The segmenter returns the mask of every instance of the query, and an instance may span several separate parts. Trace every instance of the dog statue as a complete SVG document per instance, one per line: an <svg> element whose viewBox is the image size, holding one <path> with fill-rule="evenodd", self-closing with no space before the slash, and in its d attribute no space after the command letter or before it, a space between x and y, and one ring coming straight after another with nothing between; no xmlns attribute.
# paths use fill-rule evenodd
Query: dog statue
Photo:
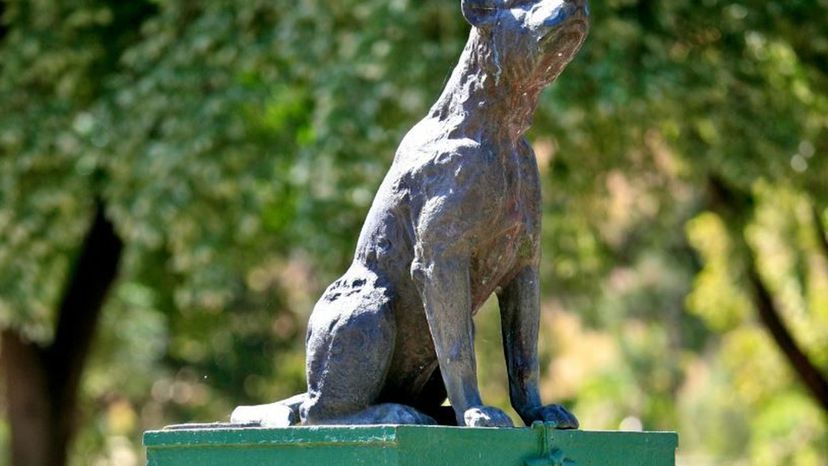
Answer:
<svg viewBox="0 0 828 466"><path fill-rule="evenodd" d="M314 308L307 330L307 392L273 404L237 407L231 416L232 423L267 426L353 424L437 424L492 427L513 426L505 411L483 404L478 386L473 338L473 315L494 291L498 295L512 407L527 425L535 421L551 422L559 428L578 428L578 420L560 405L543 405L540 398L537 342L539 323L539 288L538 269L541 253L541 190L534 152L523 135L530 128L541 90L556 79L580 48L588 32L587 0L462 0L462 13L472 27L466 47L444 90L426 117L414 126L403 139L365 220L351 267L329 287ZM442 406L447 397L451 406Z"/></svg>

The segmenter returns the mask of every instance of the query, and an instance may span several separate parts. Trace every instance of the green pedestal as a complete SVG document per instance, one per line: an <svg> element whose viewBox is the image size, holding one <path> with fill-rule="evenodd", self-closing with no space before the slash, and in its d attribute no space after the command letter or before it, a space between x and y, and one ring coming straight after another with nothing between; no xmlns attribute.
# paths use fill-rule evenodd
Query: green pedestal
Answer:
<svg viewBox="0 0 828 466"><path fill-rule="evenodd" d="M674 466L677 434L669 432L604 432L555 430L538 423L531 428L495 429L417 426L301 427L275 429L233 428L152 431L145 433L144 438L149 466L209 466L322 465L495 465L606 466L610 465L661 466Z"/></svg>

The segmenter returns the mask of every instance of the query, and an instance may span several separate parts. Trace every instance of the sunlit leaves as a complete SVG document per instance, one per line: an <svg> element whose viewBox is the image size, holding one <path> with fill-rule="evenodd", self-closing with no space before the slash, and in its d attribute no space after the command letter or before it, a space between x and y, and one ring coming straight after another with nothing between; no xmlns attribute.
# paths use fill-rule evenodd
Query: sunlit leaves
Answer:
<svg viewBox="0 0 828 466"><path fill-rule="evenodd" d="M718 331L728 330L740 325L751 310L751 304L748 299L738 287L738 278L743 271L734 266L733 256L739 252L734 251L725 226L715 214L705 213L692 220L687 227L688 238L703 258L705 265L696 277L693 292L687 297L687 304L690 311L699 315L714 329Z"/></svg>

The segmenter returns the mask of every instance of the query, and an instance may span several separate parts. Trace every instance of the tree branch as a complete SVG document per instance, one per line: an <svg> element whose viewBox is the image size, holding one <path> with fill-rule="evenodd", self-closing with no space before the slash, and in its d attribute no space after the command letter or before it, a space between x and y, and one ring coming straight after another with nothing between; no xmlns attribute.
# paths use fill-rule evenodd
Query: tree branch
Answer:
<svg viewBox="0 0 828 466"><path fill-rule="evenodd" d="M816 204L812 202L811 205L813 221L818 242L821 251L825 258L828 259L828 234L826 234L825 224L823 222L822 216Z"/></svg>
<svg viewBox="0 0 828 466"><path fill-rule="evenodd" d="M803 351L794 339L792 334L783 321L770 293L759 275L754 258L750 256L747 260L747 274L751 289L753 301L758 313L760 320L768 331L776 344L806 387L826 412L828 413L828 381L816 366Z"/></svg>
<svg viewBox="0 0 828 466"><path fill-rule="evenodd" d="M808 357L785 324L770 292L765 285L760 276L753 253L743 234L750 214L753 210L754 200L751 194L730 186L720 178L712 177L709 180L709 196L711 208L718 213L727 224L736 247L736 252L743 264L747 277L753 302L761 322L798 377L825 412L828 413L828 380Z"/></svg>
<svg viewBox="0 0 828 466"><path fill-rule="evenodd" d="M4 15L6 9L5 0L0 0L0 43L4 39L7 34L8 30L6 25L3 20Z"/></svg>

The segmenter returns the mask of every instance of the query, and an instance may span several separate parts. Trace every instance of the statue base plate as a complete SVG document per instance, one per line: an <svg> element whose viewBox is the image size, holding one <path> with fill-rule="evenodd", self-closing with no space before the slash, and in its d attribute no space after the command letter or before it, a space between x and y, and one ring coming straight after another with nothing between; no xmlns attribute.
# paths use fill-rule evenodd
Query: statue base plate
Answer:
<svg viewBox="0 0 828 466"><path fill-rule="evenodd" d="M321 427L257 428L217 424L178 425L171 429L145 432L144 438L149 466L181 466L185 465L216 466L297 464L308 465L454 465L605 466L609 465L650 466L674 466L678 437L675 432L625 432L558 430L539 422L529 428L470 428L400 425Z"/></svg>

